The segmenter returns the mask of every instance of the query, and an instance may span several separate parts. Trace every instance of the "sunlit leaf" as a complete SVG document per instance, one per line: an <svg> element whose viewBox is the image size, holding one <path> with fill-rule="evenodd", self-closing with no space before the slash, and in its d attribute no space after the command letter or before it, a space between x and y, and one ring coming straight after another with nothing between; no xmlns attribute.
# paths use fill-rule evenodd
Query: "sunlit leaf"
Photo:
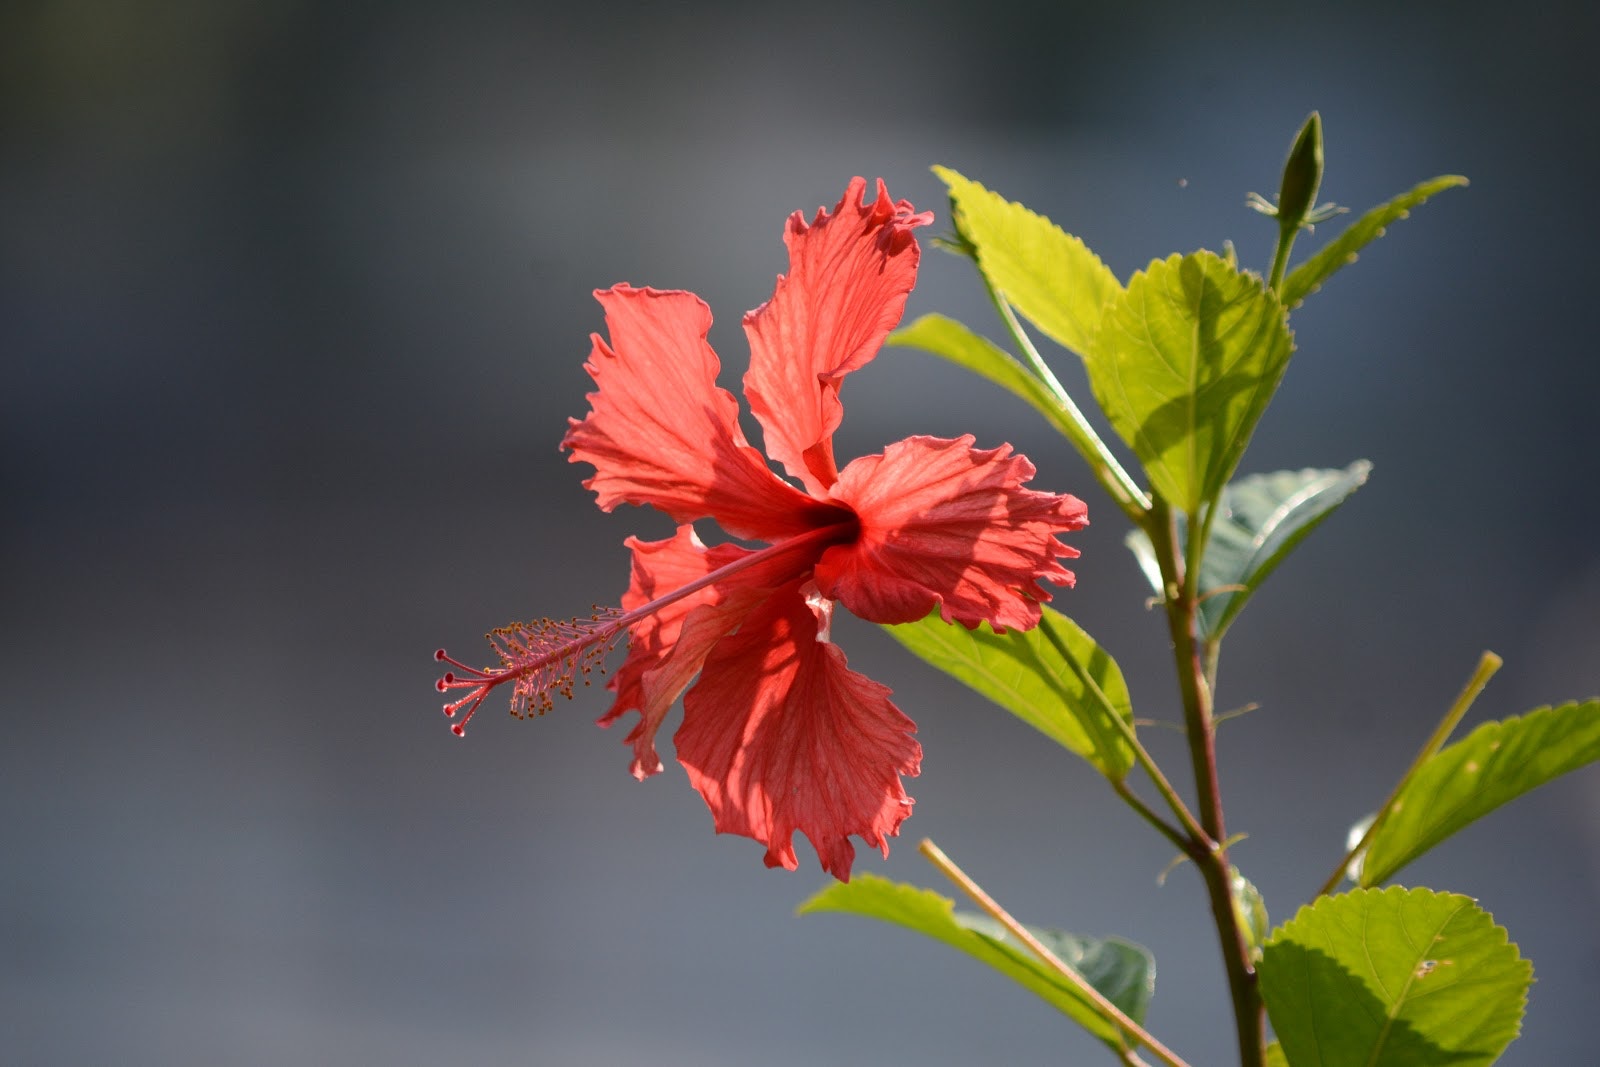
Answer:
<svg viewBox="0 0 1600 1067"><path fill-rule="evenodd" d="M922 349L976 373L1022 398L1040 412L1060 432L1071 437L1075 430L1046 386L1017 360L1008 353L959 322L931 312L891 334L887 340L888 344Z"/></svg>
<svg viewBox="0 0 1600 1067"><path fill-rule="evenodd" d="M932 891L866 874L858 874L848 883L831 884L800 906L799 913L844 912L887 921L930 936L979 960L1032 991L1114 1049L1130 1047L1116 1022L1102 1014L1101 1007L986 916L956 912L953 901ZM1133 1021L1142 1023L1154 989L1155 962L1146 949L1117 938L1099 940L1029 927L1031 933Z"/></svg>
<svg viewBox="0 0 1600 1067"><path fill-rule="evenodd" d="M949 188L955 222L961 236L972 246L979 268L990 283L1021 314L1060 345L1086 356L1107 301L1122 289L1115 276L1080 239L1064 232L1049 220L948 168L936 166L932 169Z"/></svg>
<svg viewBox="0 0 1600 1067"><path fill-rule="evenodd" d="M1274 1040L1267 1046L1265 1054L1265 1067L1290 1067L1289 1062L1284 1055L1281 1045Z"/></svg>
<svg viewBox="0 0 1600 1067"><path fill-rule="evenodd" d="M1261 992L1287 1063L1295 1067L1433 1067L1479 1067L1492 1063L1519 1031L1533 968L1490 915L1465 896L1394 887L1320 897L1272 935L1258 965Z"/></svg>
<svg viewBox="0 0 1600 1067"><path fill-rule="evenodd" d="M884 627L886 632L922 659L971 687L1089 762L1109 778L1120 781L1133 766L1133 753L1125 732L1111 717L1113 712L1131 727L1132 711L1128 689L1117 663L1071 620L1045 606L1039 625L1028 631L1011 630L998 635L986 623L971 631L959 624L944 623L937 610L918 622ZM1083 677L1071 668L1056 642L1083 668Z"/></svg>
<svg viewBox="0 0 1600 1067"><path fill-rule="evenodd" d="M1234 471L1258 419L1273 395L1294 347L1284 311L1275 296L1252 274L1238 272L1213 253L1202 251L1151 263L1107 307L1086 363L1095 395L1116 430L1138 455L1156 492L1176 508L1193 516L1202 501L1215 498Z"/></svg>
<svg viewBox="0 0 1600 1067"><path fill-rule="evenodd" d="M1220 637L1259 586L1293 548L1367 480L1371 464L1359 460L1345 469L1309 469L1248 476L1225 486L1201 568L1199 590L1201 596L1200 627L1203 636ZM1153 590L1159 595L1162 590L1159 567L1147 536L1136 528L1125 537ZM1185 522L1179 517L1179 544L1186 543Z"/></svg>
<svg viewBox="0 0 1600 1067"><path fill-rule="evenodd" d="M1509 801L1561 775L1600 759L1600 699L1537 709L1524 716L1482 724L1463 739L1440 750L1417 770L1369 841L1360 865L1360 884L1368 886L1382 882L1442 840Z"/></svg>
<svg viewBox="0 0 1600 1067"><path fill-rule="evenodd" d="M1325 246L1287 275L1282 285L1281 300L1285 307L1294 308L1309 294L1316 291L1328 277L1344 266L1355 261L1359 251L1372 241L1384 235L1387 226L1406 217L1411 209L1443 190L1468 184L1467 178L1456 175L1445 175L1422 182L1407 192L1365 213Z"/></svg>

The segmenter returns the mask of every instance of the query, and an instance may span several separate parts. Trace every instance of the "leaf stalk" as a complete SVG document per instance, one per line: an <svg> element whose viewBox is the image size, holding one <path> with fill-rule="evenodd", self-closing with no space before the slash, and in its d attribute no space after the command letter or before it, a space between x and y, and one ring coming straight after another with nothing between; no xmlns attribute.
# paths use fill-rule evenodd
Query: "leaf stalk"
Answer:
<svg viewBox="0 0 1600 1067"><path fill-rule="evenodd" d="M1140 523L1151 505L1149 497L1132 478L1088 421L1031 341L1004 296L980 270L979 275L991 300L1017 347L1051 395L1065 417L1069 428L1069 440L1089 464L1091 471L1104 490L1133 522Z"/></svg>

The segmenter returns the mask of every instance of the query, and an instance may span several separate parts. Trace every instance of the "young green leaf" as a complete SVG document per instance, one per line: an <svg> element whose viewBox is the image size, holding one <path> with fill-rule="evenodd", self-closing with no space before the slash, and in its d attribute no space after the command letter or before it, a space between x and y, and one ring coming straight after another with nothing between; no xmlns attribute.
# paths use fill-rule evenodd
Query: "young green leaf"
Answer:
<svg viewBox="0 0 1600 1067"><path fill-rule="evenodd" d="M848 883L833 883L799 906L799 913L845 912L890 922L930 936L979 960L1033 992L1117 1051L1133 1047L1113 1020L1106 1017L1086 995L1008 935L1000 925L984 915L955 912L953 901L932 891L866 874L858 874ZM1029 930L1134 1022L1142 1023L1154 989L1155 962L1146 949L1115 937L1098 941L1052 930Z"/></svg>
<svg viewBox="0 0 1600 1067"><path fill-rule="evenodd" d="M1367 1067L1482 1067L1493 1062L1519 1031L1533 969L1490 916L1465 896L1396 887L1320 897L1274 933L1258 966L1261 990L1274 1031L1290 1066L1363 1064Z"/></svg>
<svg viewBox="0 0 1600 1067"><path fill-rule="evenodd" d="M1124 779L1135 761L1126 731L1110 717L1115 714L1132 728L1131 698L1118 664L1070 619L1045 606L1039 626L1026 632L1011 630L998 635L985 623L975 630L942 621L937 610L918 622L884 627L890 635L922 659L979 692L1084 759L1113 781Z"/></svg>
<svg viewBox="0 0 1600 1067"><path fill-rule="evenodd" d="M1291 1067L1284 1054L1280 1043L1273 1041L1267 1046L1265 1054L1265 1067Z"/></svg>
<svg viewBox="0 0 1600 1067"><path fill-rule="evenodd" d="M1468 184L1468 179L1458 175L1444 175L1421 183L1405 193L1368 211L1288 275L1284 280L1281 292L1282 303L1288 308L1297 307L1307 295L1315 291L1334 273L1357 258L1358 252L1373 240L1384 235L1387 226L1407 216L1410 210L1443 190Z"/></svg>
<svg viewBox="0 0 1600 1067"><path fill-rule="evenodd" d="M1021 397L1042 414L1058 431L1071 438L1076 431L1047 387L1011 355L961 323L936 313L930 313L891 333L886 344L919 348L967 369Z"/></svg>
<svg viewBox="0 0 1600 1067"><path fill-rule="evenodd" d="M1049 220L944 166L932 168L949 189L954 220L961 237L973 248L978 266L990 284L1021 314L1060 345L1085 356L1107 301L1122 289L1115 276L1079 238L1067 234Z"/></svg>
<svg viewBox="0 0 1600 1067"><path fill-rule="evenodd" d="M1214 253L1202 251L1152 262L1107 307L1086 361L1091 385L1109 420L1142 461L1153 488L1177 509L1193 516L1203 502L1215 499L1237 465L1255 425L1273 395L1294 347L1283 307L1257 276L1235 270Z"/></svg>
<svg viewBox="0 0 1600 1067"><path fill-rule="evenodd" d="M1298 544L1367 480L1371 465L1363 459L1344 469L1309 469L1248 476L1224 487L1200 571L1199 590L1201 597L1200 625L1202 636L1220 638L1261 583ZM1156 594L1163 589L1154 550L1145 532L1135 529L1124 538ZM1180 547L1187 534L1179 517Z"/></svg>
<svg viewBox="0 0 1600 1067"><path fill-rule="evenodd" d="M1360 882L1364 887L1381 883L1439 842L1507 802L1563 774L1600 759L1600 700L1536 709L1526 715L1480 725L1465 738L1440 750L1418 769L1368 842L1360 864Z"/></svg>

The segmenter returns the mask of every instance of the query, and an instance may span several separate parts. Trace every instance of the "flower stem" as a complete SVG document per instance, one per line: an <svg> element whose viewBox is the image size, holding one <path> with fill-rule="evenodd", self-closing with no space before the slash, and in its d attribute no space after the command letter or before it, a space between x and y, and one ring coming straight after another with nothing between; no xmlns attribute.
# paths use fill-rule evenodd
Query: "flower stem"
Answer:
<svg viewBox="0 0 1600 1067"><path fill-rule="evenodd" d="M1278 237L1268 283L1268 287L1274 294L1281 294L1284 277L1291 250L1299 229L1299 225L1285 226L1280 224Z"/></svg>
<svg viewBox="0 0 1600 1067"><path fill-rule="evenodd" d="M1356 856L1360 854L1393 810L1395 804L1404 789L1424 764L1441 749L1471 705L1503 663L1501 658L1490 650L1482 654L1476 669L1375 816L1362 836L1350 849L1316 894L1320 896L1331 893L1345 875Z"/></svg>
<svg viewBox="0 0 1600 1067"><path fill-rule="evenodd" d="M1158 1040L1091 985L1082 975L1055 954L1003 908L928 838L919 843L920 853L943 874L958 886L969 898L1049 967L1075 986L1101 1016L1115 1025L1127 1036L1146 1048L1169 1067L1188 1067L1187 1063ZM1126 1065L1142 1062L1126 1047L1120 1055Z"/></svg>

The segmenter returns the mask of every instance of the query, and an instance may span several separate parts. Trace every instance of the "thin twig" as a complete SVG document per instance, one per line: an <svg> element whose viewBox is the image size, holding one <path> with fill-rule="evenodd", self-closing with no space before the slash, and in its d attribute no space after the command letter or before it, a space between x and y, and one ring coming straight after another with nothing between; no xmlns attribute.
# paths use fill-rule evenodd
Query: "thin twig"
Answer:
<svg viewBox="0 0 1600 1067"><path fill-rule="evenodd" d="M1056 955L994 900L929 839L924 838L918 847L921 854L964 892L976 904L999 923L1043 962L1077 988L1101 1016L1147 1049L1169 1067L1190 1067L1183 1059L1169 1049L1091 985L1082 975Z"/></svg>
<svg viewBox="0 0 1600 1067"><path fill-rule="evenodd" d="M1334 871L1318 891L1316 896L1330 894L1345 876L1356 856L1360 854L1391 813L1400 795L1424 764L1442 748L1464 715L1503 663L1501 657L1491 651L1485 651L1471 677L1387 798L1359 840L1350 848Z"/></svg>

